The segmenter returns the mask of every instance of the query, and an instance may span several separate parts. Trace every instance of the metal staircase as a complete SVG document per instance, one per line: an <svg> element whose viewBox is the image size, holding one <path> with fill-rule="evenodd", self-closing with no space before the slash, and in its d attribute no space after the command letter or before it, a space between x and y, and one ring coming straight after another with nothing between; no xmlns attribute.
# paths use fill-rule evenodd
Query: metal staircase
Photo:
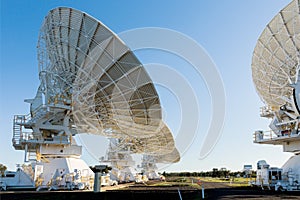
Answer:
<svg viewBox="0 0 300 200"><path fill-rule="evenodd" d="M15 115L13 121L13 136L12 141L13 145L16 150L24 150L25 148L25 144L31 141L36 140L41 138L40 134L36 134L31 131L27 130L31 128L32 124L36 123L38 120L44 117L46 113L47 107L43 105L42 105L35 110L30 113L32 114L25 115Z"/></svg>
<svg viewBox="0 0 300 200"><path fill-rule="evenodd" d="M32 131L30 131L27 129L29 124L28 123L30 119L31 119L29 115L16 115L14 116L13 125L13 136L12 141L13 145L16 150L25 150L26 148L31 151L35 145L34 142L32 145L31 142L35 139Z"/></svg>
<svg viewBox="0 0 300 200"><path fill-rule="evenodd" d="M37 156L36 151L29 151L28 154L28 160L29 162L33 162L37 161Z"/></svg>
<svg viewBox="0 0 300 200"><path fill-rule="evenodd" d="M23 136L22 135L22 124L24 124L26 119L24 118L27 116L23 115L16 115L14 116L13 125L13 136L12 141L13 145L16 150L21 150L23 145L22 146L21 142Z"/></svg>

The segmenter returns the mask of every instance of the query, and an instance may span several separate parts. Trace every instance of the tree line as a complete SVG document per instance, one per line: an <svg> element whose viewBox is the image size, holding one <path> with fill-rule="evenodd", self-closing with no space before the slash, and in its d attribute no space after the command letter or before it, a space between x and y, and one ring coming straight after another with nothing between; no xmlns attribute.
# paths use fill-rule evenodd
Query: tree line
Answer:
<svg viewBox="0 0 300 200"><path fill-rule="evenodd" d="M251 173L250 174L244 171L240 171L232 172L230 170L213 168L211 171L192 172L163 172L162 175L164 175L166 177L206 177L221 178L238 177L238 176L243 177L247 176L250 177L255 177L256 173L255 171L251 171Z"/></svg>

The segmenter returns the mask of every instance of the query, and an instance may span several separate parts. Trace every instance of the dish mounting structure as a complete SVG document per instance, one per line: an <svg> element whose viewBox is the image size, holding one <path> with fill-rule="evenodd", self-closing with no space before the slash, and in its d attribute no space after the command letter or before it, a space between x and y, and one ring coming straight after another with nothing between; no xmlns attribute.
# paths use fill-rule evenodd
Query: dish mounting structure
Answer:
<svg viewBox="0 0 300 200"><path fill-rule="evenodd" d="M283 152L290 152L295 154L283 166L283 177L288 180L285 189L290 190L300 189L299 185L300 181L300 90L300 77L299 73L300 67L300 11L299 6L300 4L298 0L294 0L289 4L276 15L266 27L260 36L254 50L252 61L252 76L257 92L265 104L261 109L260 116L271 119L270 127L271 131L256 131L254 135L255 137L254 142L261 144L283 145Z"/></svg>
<svg viewBox="0 0 300 200"><path fill-rule="evenodd" d="M78 177L78 181L88 187L93 173L80 157L82 153L81 146L77 145L73 137L77 134L85 133L105 136L114 140L123 141L119 145L130 150L127 154L137 153L155 155L166 155L176 150L173 137L169 129L162 120L159 97L149 76L142 65L130 49L109 29L99 21L83 12L70 8L61 7L51 10L46 17L40 31L38 46L38 56L40 85L34 99L24 100L30 104L30 115L18 115L14 116L13 133L13 145L15 150L25 150L25 161L33 161L33 165L39 167L40 174L36 175L36 180L41 180L43 186L54 182L58 185L64 185L67 181L62 179L68 176ZM177 158L172 160L178 162L181 155L177 154ZM118 158L121 164L123 159Z"/></svg>

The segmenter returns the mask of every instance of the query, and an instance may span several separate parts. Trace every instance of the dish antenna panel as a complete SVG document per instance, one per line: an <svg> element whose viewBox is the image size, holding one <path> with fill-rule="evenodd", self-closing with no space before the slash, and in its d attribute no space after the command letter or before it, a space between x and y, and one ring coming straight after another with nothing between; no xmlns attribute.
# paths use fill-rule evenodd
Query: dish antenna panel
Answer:
<svg viewBox="0 0 300 200"><path fill-rule="evenodd" d="M43 166L43 186L51 183L58 177L80 171L82 176L89 177L94 175L87 165L80 159L82 148L76 144L73 135L84 133L99 135L114 139L122 149L129 149L129 154L135 153L151 155L165 155L175 150L174 139L169 129L162 120L161 108L159 98L155 88L145 69L130 49L109 29L99 21L83 12L70 8L59 7L51 10L45 18L40 31L38 45L38 56L40 84L35 99L24 100L30 104L30 115L18 115L14 117L13 146L18 150L25 150L25 161L34 158L36 165ZM90 185L86 181L84 185ZM32 130L28 133L23 131Z"/></svg>

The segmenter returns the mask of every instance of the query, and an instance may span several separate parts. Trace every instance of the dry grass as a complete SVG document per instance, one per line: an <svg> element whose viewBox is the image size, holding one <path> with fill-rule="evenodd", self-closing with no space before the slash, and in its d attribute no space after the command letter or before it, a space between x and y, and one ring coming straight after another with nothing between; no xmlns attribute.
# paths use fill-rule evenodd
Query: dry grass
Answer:
<svg viewBox="0 0 300 200"><path fill-rule="evenodd" d="M223 183L229 186L234 187L240 187L249 186L249 183L250 179L248 178L233 178L227 179L207 177L168 177L166 181L167 182L158 183L157 187L158 185L159 187L161 183L162 186L183 185L181 186L191 186L196 188L200 188L202 187L198 185L199 180L205 182L210 182Z"/></svg>

